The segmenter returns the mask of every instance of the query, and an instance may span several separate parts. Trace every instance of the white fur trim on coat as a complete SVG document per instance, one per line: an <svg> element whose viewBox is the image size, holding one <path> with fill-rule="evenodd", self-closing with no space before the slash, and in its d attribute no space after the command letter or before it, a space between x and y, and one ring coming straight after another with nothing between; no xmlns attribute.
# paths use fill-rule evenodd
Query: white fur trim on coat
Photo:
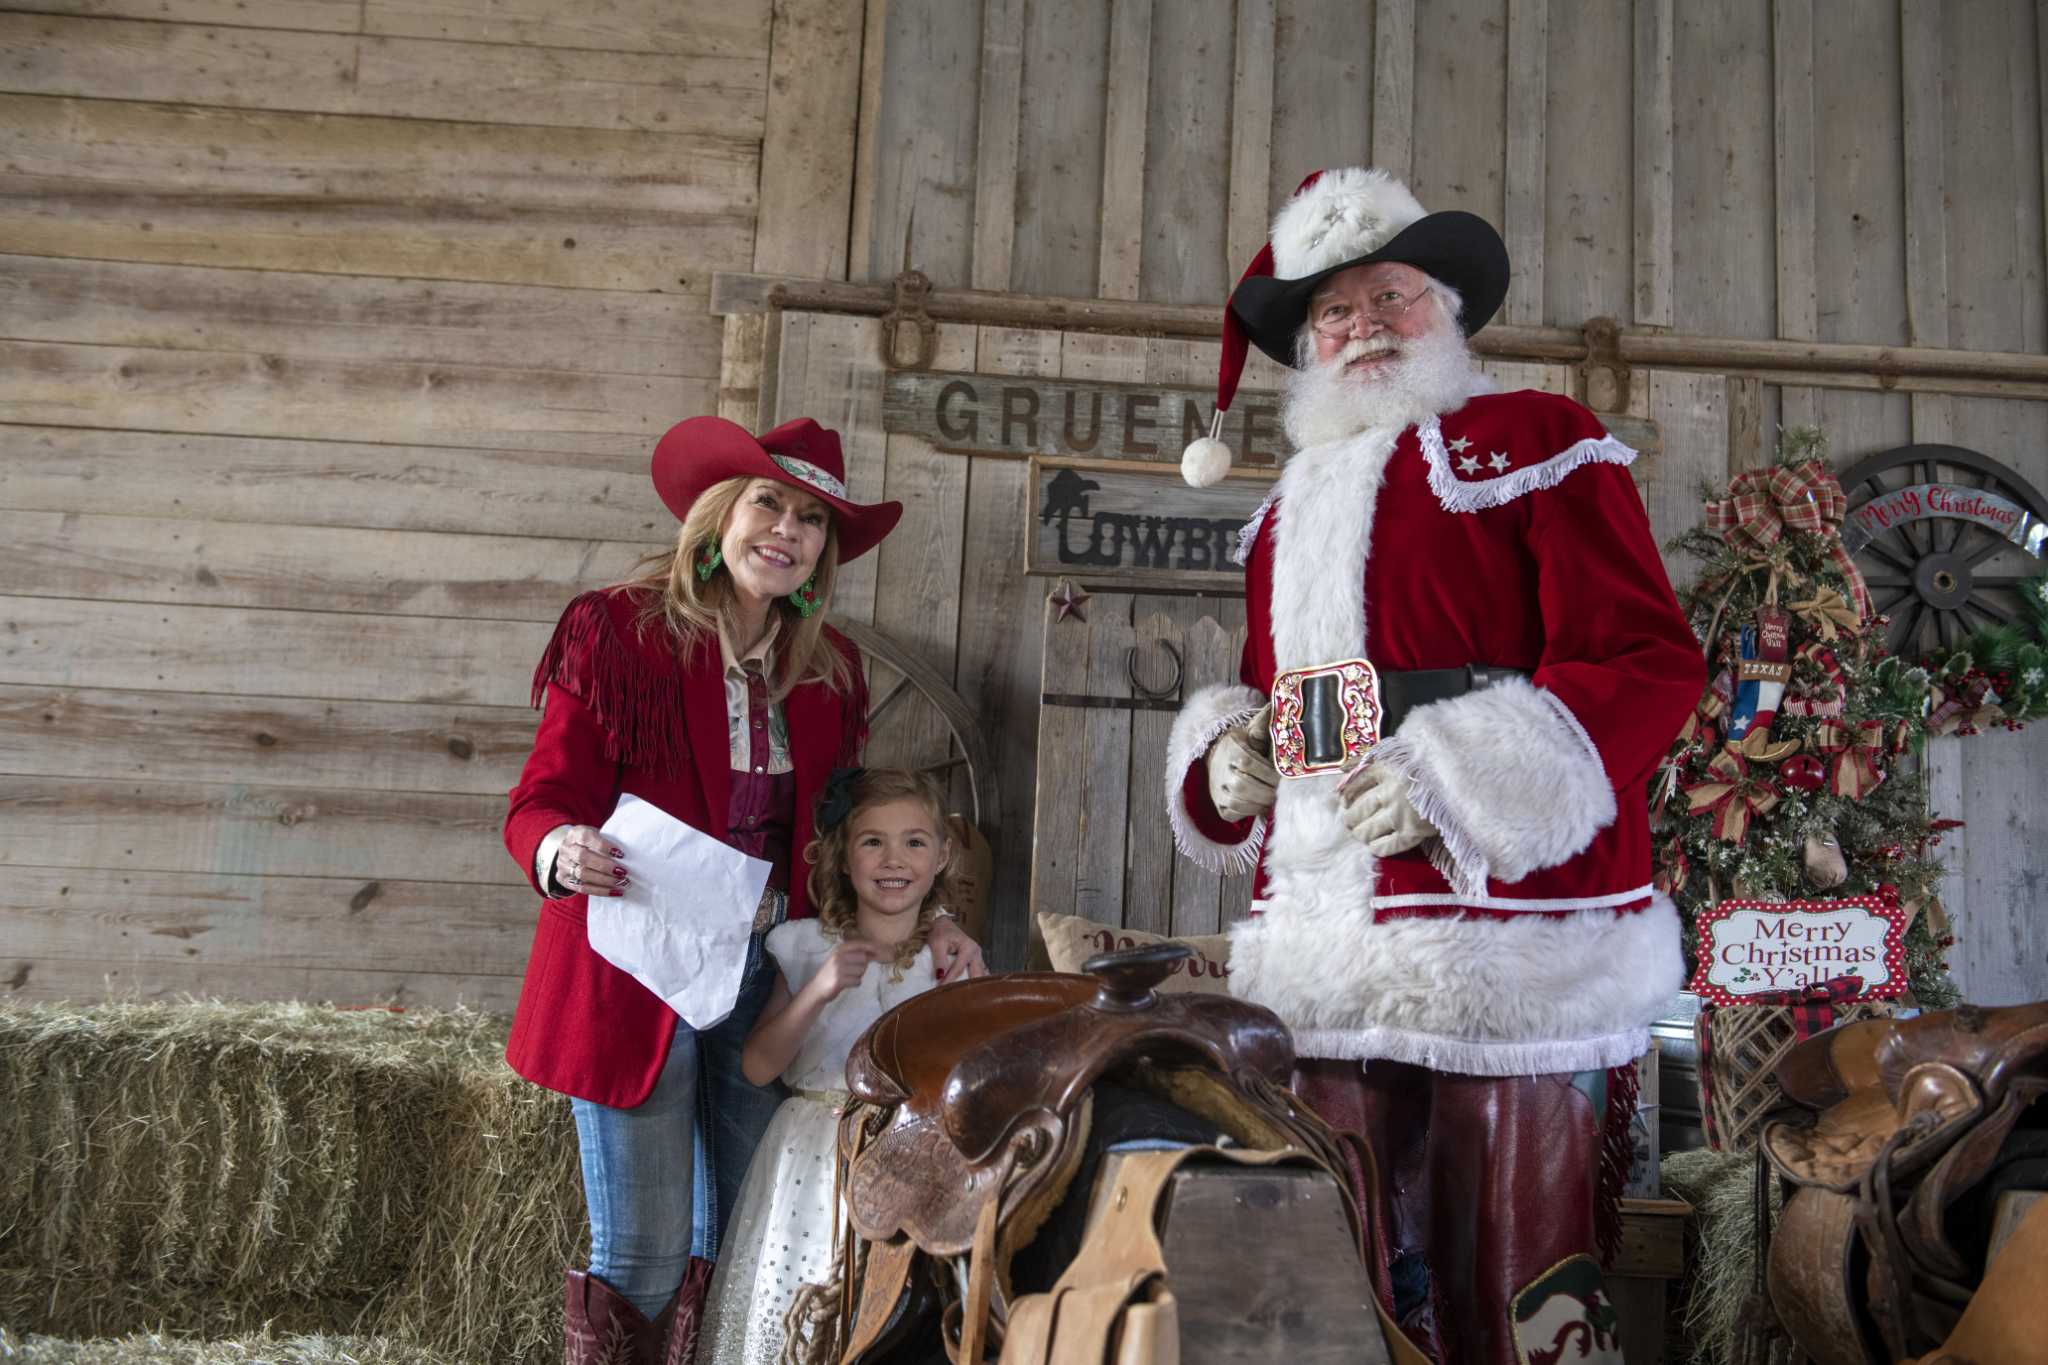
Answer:
<svg viewBox="0 0 2048 1365"><path fill-rule="evenodd" d="M1446 858L1438 867L1461 895L1483 895L1488 878L1510 883L1573 858L1617 817L1615 794L1604 764L1581 725L1554 695L1520 678L1509 678L1489 687L1415 709L1407 716L1396 735L1375 750L1367 762L1388 766L1408 780L1408 795L1421 816L1439 829Z"/></svg>
<svg viewBox="0 0 2048 1365"><path fill-rule="evenodd" d="M1308 447L1291 456L1273 490L1282 509L1283 525L1273 541L1271 631L1278 668L1285 670L1361 656L1367 637L1364 578L1378 492L1401 429L1379 427L1346 439Z"/></svg>
<svg viewBox="0 0 2048 1365"><path fill-rule="evenodd" d="M1441 506L1453 513L1473 512L1503 505L1531 492L1554 487L1568 475L1585 464L1601 462L1627 466L1637 458L1638 452L1611 436L1583 439L1547 459L1494 478L1461 480L1453 473L1439 422L1433 417L1418 425L1418 440L1428 466L1428 481Z"/></svg>
<svg viewBox="0 0 2048 1365"><path fill-rule="evenodd" d="M1177 848L1186 856L1209 871L1233 876L1255 867L1266 837L1268 820L1263 816L1256 819L1246 839L1234 845L1219 844L1202 833L1184 805L1183 788L1189 769L1205 757L1211 745L1224 732L1245 722L1264 705L1267 699L1251 688L1233 684L1218 684L1198 690L1189 697L1176 716L1169 733L1164 779L1166 807Z"/></svg>
<svg viewBox="0 0 2048 1365"><path fill-rule="evenodd" d="M1280 279L1297 279L1373 252L1426 214L1408 187L1381 170L1364 168L1326 170L1315 183L1291 198L1276 215L1271 234L1275 274Z"/></svg>
<svg viewBox="0 0 2048 1365"><path fill-rule="evenodd" d="M1375 924L1372 902L1362 888L1327 886L1321 895L1255 903L1262 913L1231 927L1231 992L1272 1009L1292 1028L1299 1055L1364 1060L1383 1058L1458 1073L1496 1076L1568 1072L1619 1065L1648 1050L1647 1024L1669 1007L1684 977L1677 912L1667 896L1658 895L1641 911L1586 910L1563 916L1526 916L1507 921L1455 918L1401 919Z"/></svg>

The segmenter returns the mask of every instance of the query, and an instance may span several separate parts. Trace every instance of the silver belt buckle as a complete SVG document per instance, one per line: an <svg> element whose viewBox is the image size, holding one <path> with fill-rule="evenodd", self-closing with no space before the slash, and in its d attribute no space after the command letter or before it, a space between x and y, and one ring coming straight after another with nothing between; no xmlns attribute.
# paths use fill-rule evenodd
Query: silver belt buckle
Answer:
<svg viewBox="0 0 2048 1365"><path fill-rule="evenodd" d="M774 927L786 919L787 903L787 893L770 887L764 888L752 926L752 932L758 934Z"/></svg>
<svg viewBox="0 0 2048 1365"><path fill-rule="evenodd" d="M1380 742L1383 710L1377 669L1366 659L1357 658L1283 671L1276 676L1272 692L1271 735L1274 767L1284 779L1352 769Z"/></svg>

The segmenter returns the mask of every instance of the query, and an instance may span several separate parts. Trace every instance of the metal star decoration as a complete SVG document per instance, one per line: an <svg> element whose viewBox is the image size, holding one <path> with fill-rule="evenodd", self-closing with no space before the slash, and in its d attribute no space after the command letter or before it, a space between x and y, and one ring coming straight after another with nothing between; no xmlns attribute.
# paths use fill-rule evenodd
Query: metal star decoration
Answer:
<svg viewBox="0 0 2048 1365"><path fill-rule="evenodd" d="M1056 609L1056 620L1065 620L1070 616L1085 623L1087 619L1084 608L1093 595L1080 592L1071 580L1062 579L1057 588L1048 599Z"/></svg>
<svg viewBox="0 0 2048 1365"><path fill-rule="evenodd" d="M1470 455L1464 455L1457 461L1460 471L1467 474L1477 473L1480 467L1480 462L1478 458Z"/></svg>
<svg viewBox="0 0 2048 1365"><path fill-rule="evenodd" d="M1449 450L1462 454L1467 450L1471 443L1468 438L1460 437L1447 443Z"/></svg>
<svg viewBox="0 0 2048 1365"><path fill-rule="evenodd" d="M1496 451L1491 454L1488 463L1495 471L1504 471L1508 469L1511 462L1508 456L1503 452Z"/></svg>

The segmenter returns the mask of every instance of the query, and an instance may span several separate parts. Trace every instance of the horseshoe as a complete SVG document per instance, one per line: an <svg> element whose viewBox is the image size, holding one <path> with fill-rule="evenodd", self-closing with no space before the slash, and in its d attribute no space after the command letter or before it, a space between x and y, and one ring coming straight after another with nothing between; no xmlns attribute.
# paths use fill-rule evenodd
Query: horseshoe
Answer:
<svg viewBox="0 0 2048 1365"><path fill-rule="evenodd" d="M1147 700L1160 700L1175 697L1179 694L1184 680L1184 664L1181 656L1171 641L1161 640L1159 644L1173 662L1174 670L1171 681L1163 688L1155 690L1141 682L1137 675L1137 647L1133 646L1127 653L1127 676L1134 695Z"/></svg>

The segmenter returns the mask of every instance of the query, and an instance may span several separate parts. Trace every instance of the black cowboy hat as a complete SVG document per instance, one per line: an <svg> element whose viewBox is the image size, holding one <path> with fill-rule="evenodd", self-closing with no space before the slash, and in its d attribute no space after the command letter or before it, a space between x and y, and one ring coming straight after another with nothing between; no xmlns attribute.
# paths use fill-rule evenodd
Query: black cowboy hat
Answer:
<svg viewBox="0 0 2048 1365"><path fill-rule="evenodd" d="M1463 301L1460 328L1469 337L1489 322L1504 301L1510 278L1510 263L1502 237L1487 221L1465 211L1449 210L1428 214L1399 231L1379 248L1297 278L1284 279L1266 275L1247 275L1232 294L1228 303L1252 343L1273 359L1292 368L1296 363L1295 341L1307 317L1310 301L1317 288L1332 275L1356 267L1390 261L1415 267L1458 291Z"/></svg>

